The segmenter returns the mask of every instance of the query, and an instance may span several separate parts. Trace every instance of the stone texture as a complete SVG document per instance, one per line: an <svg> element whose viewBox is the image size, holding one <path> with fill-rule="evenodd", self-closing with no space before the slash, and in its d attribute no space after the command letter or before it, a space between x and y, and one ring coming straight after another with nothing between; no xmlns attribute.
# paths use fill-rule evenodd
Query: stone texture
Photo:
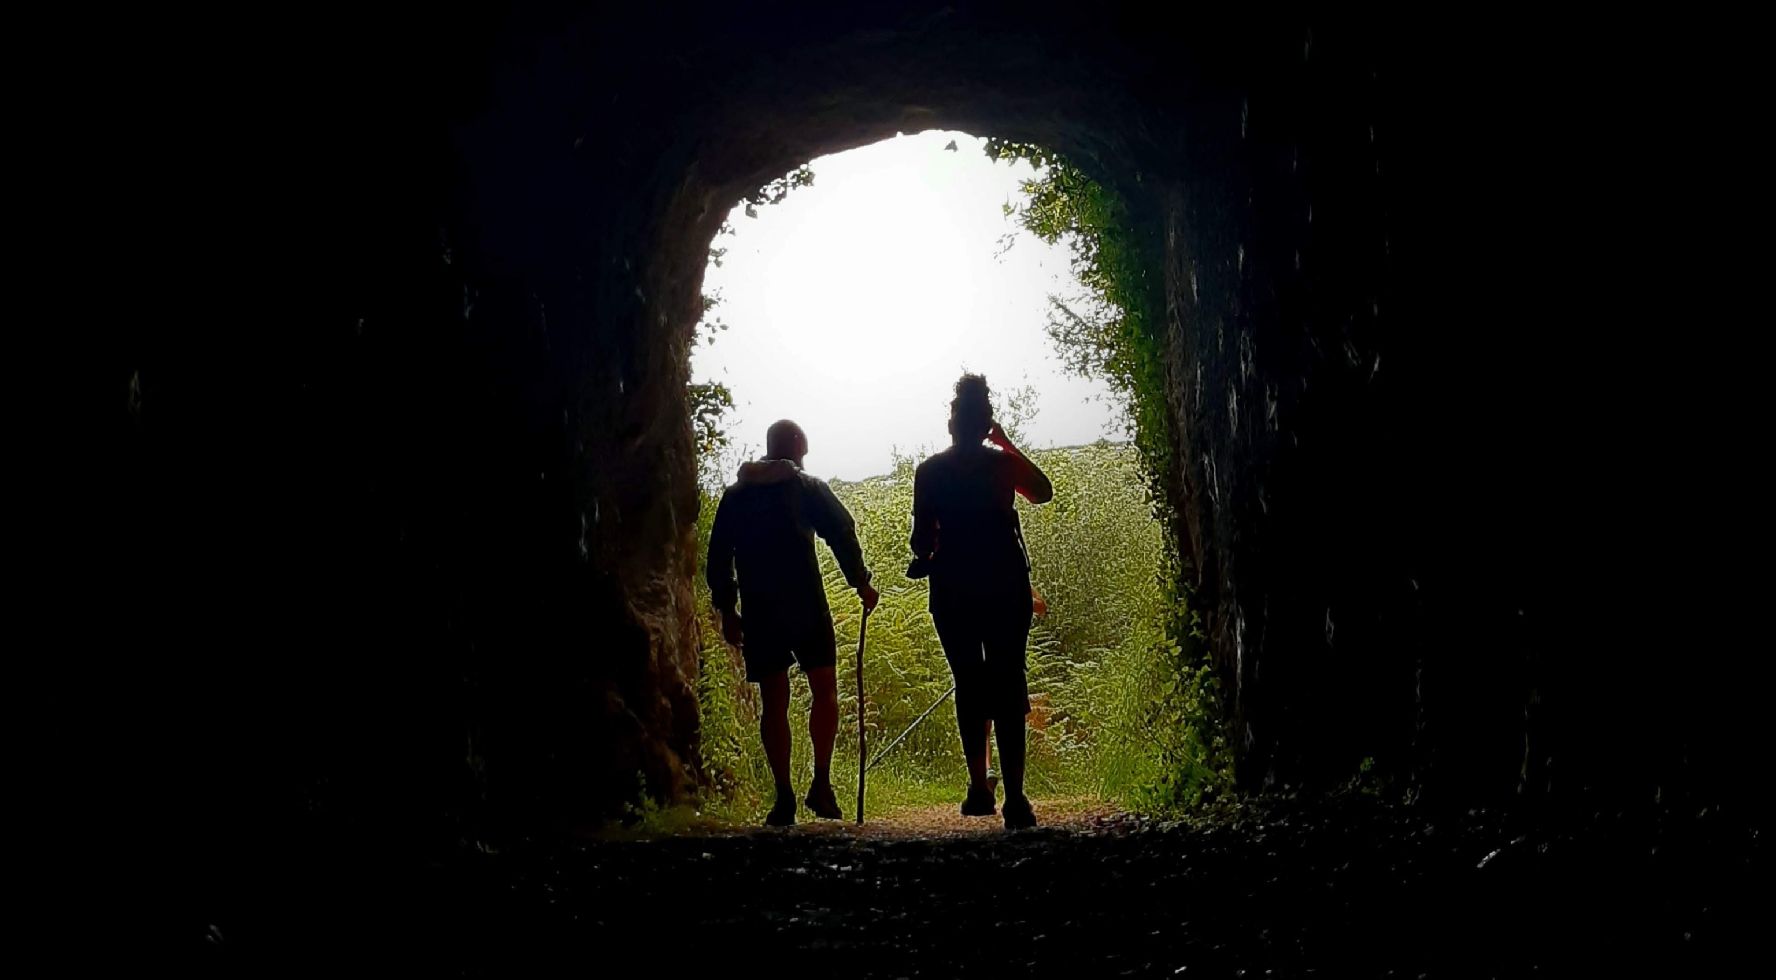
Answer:
<svg viewBox="0 0 1776 980"><path fill-rule="evenodd" d="M170 323L136 337L116 374L131 545L143 556L122 606L174 658L178 724L202 753L199 797L219 827L290 813L427 826L441 833L603 817L642 797L681 798L696 782L693 458L682 390L707 243L738 196L816 155L934 126L1039 142L1066 153L1123 194L1159 247L1180 470L1170 475L1216 661L1229 683L1242 778L1250 785L1339 783L1366 757L1405 781L1450 797L1719 791L1747 753L1740 685L1704 696L1699 672L1662 673L1657 646L1620 607L1628 572L1586 464L1623 431L1572 449L1596 350L1535 238L1574 229L1511 149L1551 160L1563 136L1525 108L1543 77L1481 71L1502 39L1479 28L1427 36L1420 25L1114 6L1053 16L1034 6L791 4L771 10L540 7L444 19L317 18L255 41L200 141L225 165L205 193L241 204L217 220L208 333ZM1655 696L1669 715L1652 733L1640 711Z"/></svg>

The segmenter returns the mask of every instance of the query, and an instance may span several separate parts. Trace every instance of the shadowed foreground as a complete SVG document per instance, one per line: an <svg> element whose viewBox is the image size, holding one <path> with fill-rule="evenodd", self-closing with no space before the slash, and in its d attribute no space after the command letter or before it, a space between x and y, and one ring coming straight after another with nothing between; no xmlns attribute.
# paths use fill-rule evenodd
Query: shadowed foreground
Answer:
<svg viewBox="0 0 1776 980"><path fill-rule="evenodd" d="M444 974L533 975L546 966L593 975L632 969L648 976L741 976L761 968L862 977L1033 975L1230 976L1358 975L1401 976L1572 975L1625 964L1694 974L1729 961L1768 905L1752 891L1767 869L1758 829L1719 811L1694 814L1680 825L1611 812L1566 826L1528 826L1482 811L1446 818L1361 797L1311 804L1280 801L1229 811L1199 826L1154 822L1075 802L1044 805L1049 826L1012 836L991 831L996 823L920 813L874 824L859 833L851 824L527 847L494 854L466 847L444 861L406 861L344 843L330 854L286 855L276 893L240 894L210 932L212 961L229 968L314 959L333 964L380 963ZM243 869L243 880L266 880L267 868Z"/></svg>

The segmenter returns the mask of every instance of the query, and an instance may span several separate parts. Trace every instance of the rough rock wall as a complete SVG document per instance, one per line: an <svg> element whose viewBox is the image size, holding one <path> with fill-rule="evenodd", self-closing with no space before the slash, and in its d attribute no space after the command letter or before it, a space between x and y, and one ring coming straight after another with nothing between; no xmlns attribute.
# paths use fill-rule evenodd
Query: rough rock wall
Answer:
<svg viewBox="0 0 1776 980"><path fill-rule="evenodd" d="M1435 484L1442 448L1463 438L1460 400L1477 396L1466 372L1445 373L1434 398L1418 402L1417 372L1432 371L1422 340L1451 320L1410 269L1412 251L1425 247L1405 212L1423 205L1402 145L1417 138L1400 109L1407 77L1382 40L1352 24L1298 23L1207 55L1215 86L1192 110L1174 182L1164 199L1167 317L1174 367L1169 400L1180 429L1185 515L1211 647L1229 689L1242 782L1252 787L1292 784L1325 787L1350 779L1367 757L1391 775L1423 779L1440 733L1454 726L1473 764L1459 767L1468 793L1490 796L1507 788L1523 756L1520 708L1529 694L1520 639L1510 633L1528 583L1521 578L1500 580L1501 598L1473 592L1469 575L1446 566L1487 561L1458 523L1484 524L1486 504ZM1440 509L1445 539L1432 548L1410 516L1421 507ZM1464 610L1459 631L1430 612L1441 602ZM1439 553L1467 546L1464 558Z"/></svg>
<svg viewBox="0 0 1776 980"><path fill-rule="evenodd" d="M930 11L871 15L812 10L789 29L728 9L687 27L682 10L525 7L456 21L360 20L347 30L326 19L290 26L234 66L254 84L218 93L208 147L225 166L206 194L261 206L222 208L206 274L244 315L200 332L172 323L144 332L119 376L138 388L127 440L140 465L128 490L146 558L136 601L158 639L177 645L184 735L206 762L192 789L215 834L238 835L270 818L416 828L448 836L607 816L644 797L683 799L696 782L694 468L683 390L708 241L737 197L815 155L938 124L1056 140L1085 156L1115 156L1115 139L1079 106L1107 89L1055 70L1048 37L985 35Z"/></svg>
<svg viewBox="0 0 1776 980"><path fill-rule="evenodd" d="M238 317L200 335L174 322L143 332L115 378L129 384L130 515L143 561L127 604L176 658L184 732L205 760L193 779L218 825L248 826L269 812L412 821L582 819L610 813L640 795L681 796L695 780L693 470L682 389L706 245L732 200L814 155L941 125L1051 145L1121 190L1162 239L1182 512L1215 654L1233 693L1240 768L1248 783L1335 784L1365 759L1456 797L1587 785L1689 766L1702 786L1701 746L1736 742L1697 687L1668 698L1671 731L1626 762L1637 706L1667 683L1606 601L1623 577L1584 503L1597 486L1571 448L1597 350L1569 291L1532 293L1551 250L1525 230L1552 196L1516 161L1522 148L1562 144L1510 112L1541 79L1473 73L1486 37L1443 41L1354 21L1106 8L1083 20L971 3L877 11L815 5L772 20L733 10L526 8L464 20L297 24L239 60L252 102L219 93L206 144L223 165L204 193L234 201L198 271ZM1522 274L1515 283L1489 274L1502 255ZM1534 227L1577 236L1573 218Z"/></svg>
<svg viewBox="0 0 1776 980"><path fill-rule="evenodd" d="M1675 345L1643 346L1640 331L1663 318L1692 321L1701 307L1667 310L1657 286L1631 280L1664 234L1641 168L1665 160L1668 147L1636 142L1638 107L1656 103L1631 66L1612 66L1582 39L1592 25L1502 20L1453 26L1419 19L1280 18L1221 43L1193 48L1197 93L1184 107L1161 201L1183 510L1214 656L1229 682L1242 783L1325 788L1349 780L1369 758L1382 774L1430 798L1603 809L1628 804L1684 809L1748 796L1736 777L1752 760L1760 658L1735 653L1731 576L1695 576L1704 510L1729 514L1739 481L1712 469L1702 483L1721 503L1685 505L1687 482L1658 475L1657 446L1711 444L1717 463L1732 455L1705 424L1677 436L1687 358ZM1627 140L1635 160L1608 154ZM1667 363L1641 363L1654 348Z"/></svg>

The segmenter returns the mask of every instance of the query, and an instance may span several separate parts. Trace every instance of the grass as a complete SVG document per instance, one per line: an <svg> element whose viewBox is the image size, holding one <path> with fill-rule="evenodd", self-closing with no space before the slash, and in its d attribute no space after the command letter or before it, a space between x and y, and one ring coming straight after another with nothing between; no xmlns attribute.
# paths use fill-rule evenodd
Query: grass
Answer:
<svg viewBox="0 0 1776 980"><path fill-rule="evenodd" d="M1057 490L1054 504L1020 510L1037 588L1048 609L1032 626L1028 657L1032 703L1027 791L1036 798L1088 797L1133 809L1164 812L1193 806L1227 778L1214 732L1215 691L1171 624L1185 620L1181 599L1165 586L1174 576L1147 501L1143 472L1132 446L1108 444L1036 452ZM897 575L909 558L912 462L905 459L891 476L833 485L851 514L883 595L868 629L866 723L872 756L895 739L952 684L927 608L927 584ZM695 814L734 825L756 824L771 804L772 783L759 741L757 691L743 680L740 654L723 643L705 588L697 587L703 637L698 684L703 772L709 790ZM967 781L951 706L933 711L870 775L866 812L872 816L957 802ZM846 810L855 808L858 716L853 655L859 628L858 606L824 546L818 548L837 634L840 720L834 763L835 793ZM804 793L813 776L806 724L810 696L804 676L792 670L793 783ZM705 546L714 500L702 509L699 553Z"/></svg>

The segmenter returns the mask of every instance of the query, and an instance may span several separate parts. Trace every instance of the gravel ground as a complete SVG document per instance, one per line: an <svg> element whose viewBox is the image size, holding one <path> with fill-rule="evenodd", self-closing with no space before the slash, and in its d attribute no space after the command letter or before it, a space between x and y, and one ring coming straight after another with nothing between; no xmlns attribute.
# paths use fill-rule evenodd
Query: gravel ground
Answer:
<svg viewBox="0 0 1776 980"><path fill-rule="evenodd" d="M494 853L469 845L425 860L359 844L306 849L240 877L249 883L210 911L207 960L219 972L265 972L284 965L343 972L372 967L422 975L791 975L861 977L1043 976L1266 977L1297 976L1456 976L1719 975L1763 968L1735 966L1770 922L1760 827L1744 816L1599 813L1538 822L1484 811L1442 813L1355 796L1330 800L1253 802L1189 824L1140 819L1084 800L1038 802L1042 828L1008 835L995 819L965 819L941 809L904 813L865 825L826 822L777 831L708 827L664 837L535 843Z"/></svg>

